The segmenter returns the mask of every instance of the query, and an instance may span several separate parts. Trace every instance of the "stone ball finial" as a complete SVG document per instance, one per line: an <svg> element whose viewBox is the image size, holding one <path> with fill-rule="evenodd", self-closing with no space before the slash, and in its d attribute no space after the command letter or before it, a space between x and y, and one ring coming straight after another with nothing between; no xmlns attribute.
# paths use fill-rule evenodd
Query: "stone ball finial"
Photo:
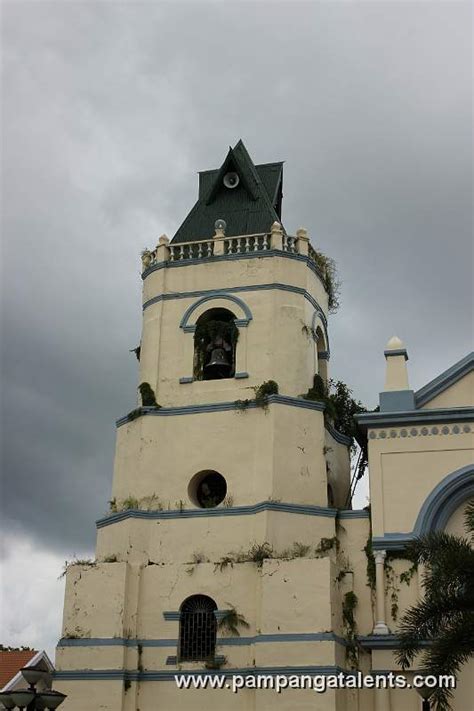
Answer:
<svg viewBox="0 0 474 711"><path fill-rule="evenodd" d="M225 220L221 219L217 219L214 224L215 232L215 236L218 237L224 237L227 226Z"/></svg>
<svg viewBox="0 0 474 711"><path fill-rule="evenodd" d="M165 234L164 234L159 237L159 241L158 244L161 245L168 245L170 241L167 235Z"/></svg>
<svg viewBox="0 0 474 711"><path fill-rule="evenodd" d="M396 336L392 336L388 341L386 346L386 350L396 350L403 349L406 347L405 346L402 340Z"/></svg>
<svg viewBox="0 0 474 711"><path fill-rule="evenodd" d="M302 227L297 230L296 235L299 239L308 239L308 232L306 228Z"/></svg>
<svg viewBox="0 0 474 711"><path fill-rule="evenodd" d="M273 233L275 232L279 233L282 232L282 225L277 221L276 221L272 224L271 228L271 232Z"/></svg>

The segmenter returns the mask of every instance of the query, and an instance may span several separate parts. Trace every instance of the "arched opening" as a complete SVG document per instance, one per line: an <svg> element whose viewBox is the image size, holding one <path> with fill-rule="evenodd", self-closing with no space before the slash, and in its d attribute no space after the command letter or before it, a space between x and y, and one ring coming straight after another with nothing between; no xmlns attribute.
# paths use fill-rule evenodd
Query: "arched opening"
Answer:
<svg viewBox="0 0 474 711"><path fill-rule="evenodd" d="M187 598L182 604L180 610L179 657L179 661L196 661L213 659L215 654L217 627L217 621L214 612L217 608L216 603L209 596L198 594Z"/></svg>
<svg viewBox="0 0 474 711"><path fill-rule="evenodd" d="M316 345L317 353L318 373L321 377L326 384L328 379L327 362L327 346L325 338L322 330L320 326L317 326L315 333Z"/></svg>
<svg viewBox="0 0 474 711"><path fill-rule="evenodd" d="M201 315L196 324L194 339L194 377L199 380L210 380L231 378L235 375L236 348L239 332L235 322L235 315L230 311L224 308L212 308Z"/></svg>
<svg viewBox="0 0 474 711"><path fill-rule="evenodd" d="M213 470L205 470L196 474L191 480L188 489L188 493L189 497L194 504L202 508L213 508L219 505L225 498L227 491L227 484L225 478L219 473Z"/></svg>

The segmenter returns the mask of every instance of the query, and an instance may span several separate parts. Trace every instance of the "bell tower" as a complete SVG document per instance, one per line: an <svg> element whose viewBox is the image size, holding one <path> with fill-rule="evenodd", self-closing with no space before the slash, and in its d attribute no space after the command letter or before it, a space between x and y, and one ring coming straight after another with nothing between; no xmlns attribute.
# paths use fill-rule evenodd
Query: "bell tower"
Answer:
<svg viewBox="0 0 474 711"><path fill-rule="evenodd" d="M328 379L329 344L327 322L331 301L328 260L312 247L305 228L290 236L281 221L283 163L255 165L240 140L218 169L199 173L199 198L171 241L163 234L154 250L143 252L143 323L139 357L138 404L117 422L117 439L110 512L98 521L96 560L72 565L68 568L63 633L57 653L58 679L68 694L67 710L178 711L182 709L295 709L314 704L314 691L287 691L281 694L248 688L239 691L177 689L175 675L189 672L201 677L220 672L230 679L237 674L322 673L346 667L345 645L342 636L341 598L353 581L344 566L335 515L346 508L350 485L349 438L334 429L315 390ZM318 709L340 709L341 692L327 691ZM351 533L364 544L367 533L365 520Z"/></svg>

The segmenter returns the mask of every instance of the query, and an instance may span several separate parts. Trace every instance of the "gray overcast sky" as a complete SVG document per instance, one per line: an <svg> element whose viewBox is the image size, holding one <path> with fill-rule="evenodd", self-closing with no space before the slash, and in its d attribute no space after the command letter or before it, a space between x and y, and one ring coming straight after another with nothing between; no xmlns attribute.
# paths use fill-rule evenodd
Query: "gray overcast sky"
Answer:
<svg viewBox="0 0 474 711"><path fill-rule="evenodd" d="M408 345L411 386L418 388L472 349L471 100L471 4L454 2L278 2L19 2L2 2L3 65L2 284L3 523L8 535L3 557L10 585L3 607L22 601L22 621L8 627L9 642L48 646L57 634L58 610L46 619L44 605L61 597L52 584L58 562L74 552L93 550L96 518L106 510L111 483L116 418L132 408L135 400L136 362L128 351L138 343L141 327L139 253L165 231L171 237L197 197L197 171L220 166L229 146L242 137L255 163L285 159L283 217L288 232L306 226L315 245L335 258L343 281L342 307L330 321L332 375L347 382L368 406L374 407L383 382L385 342L396 332ZM20 563L33 560L45 573L33 599L26 595Z"/></svg>

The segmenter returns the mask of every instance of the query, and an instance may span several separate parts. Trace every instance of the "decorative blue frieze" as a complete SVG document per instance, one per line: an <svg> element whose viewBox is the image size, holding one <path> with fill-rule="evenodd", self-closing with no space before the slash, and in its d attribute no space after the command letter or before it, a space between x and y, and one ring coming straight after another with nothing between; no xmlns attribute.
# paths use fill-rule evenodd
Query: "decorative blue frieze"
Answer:
<svg viewBox="0 0 474 711"><path fill-rule="evenodd" d="M376 412L362 413L355 416L357 421L363 426L371 428L382 428L390 425L397 426L416 424L423 425L423 424L454 423L467 423L474 420L474 407L454 407L452 408L443 408L405 411L401 412Z"/></svg>

